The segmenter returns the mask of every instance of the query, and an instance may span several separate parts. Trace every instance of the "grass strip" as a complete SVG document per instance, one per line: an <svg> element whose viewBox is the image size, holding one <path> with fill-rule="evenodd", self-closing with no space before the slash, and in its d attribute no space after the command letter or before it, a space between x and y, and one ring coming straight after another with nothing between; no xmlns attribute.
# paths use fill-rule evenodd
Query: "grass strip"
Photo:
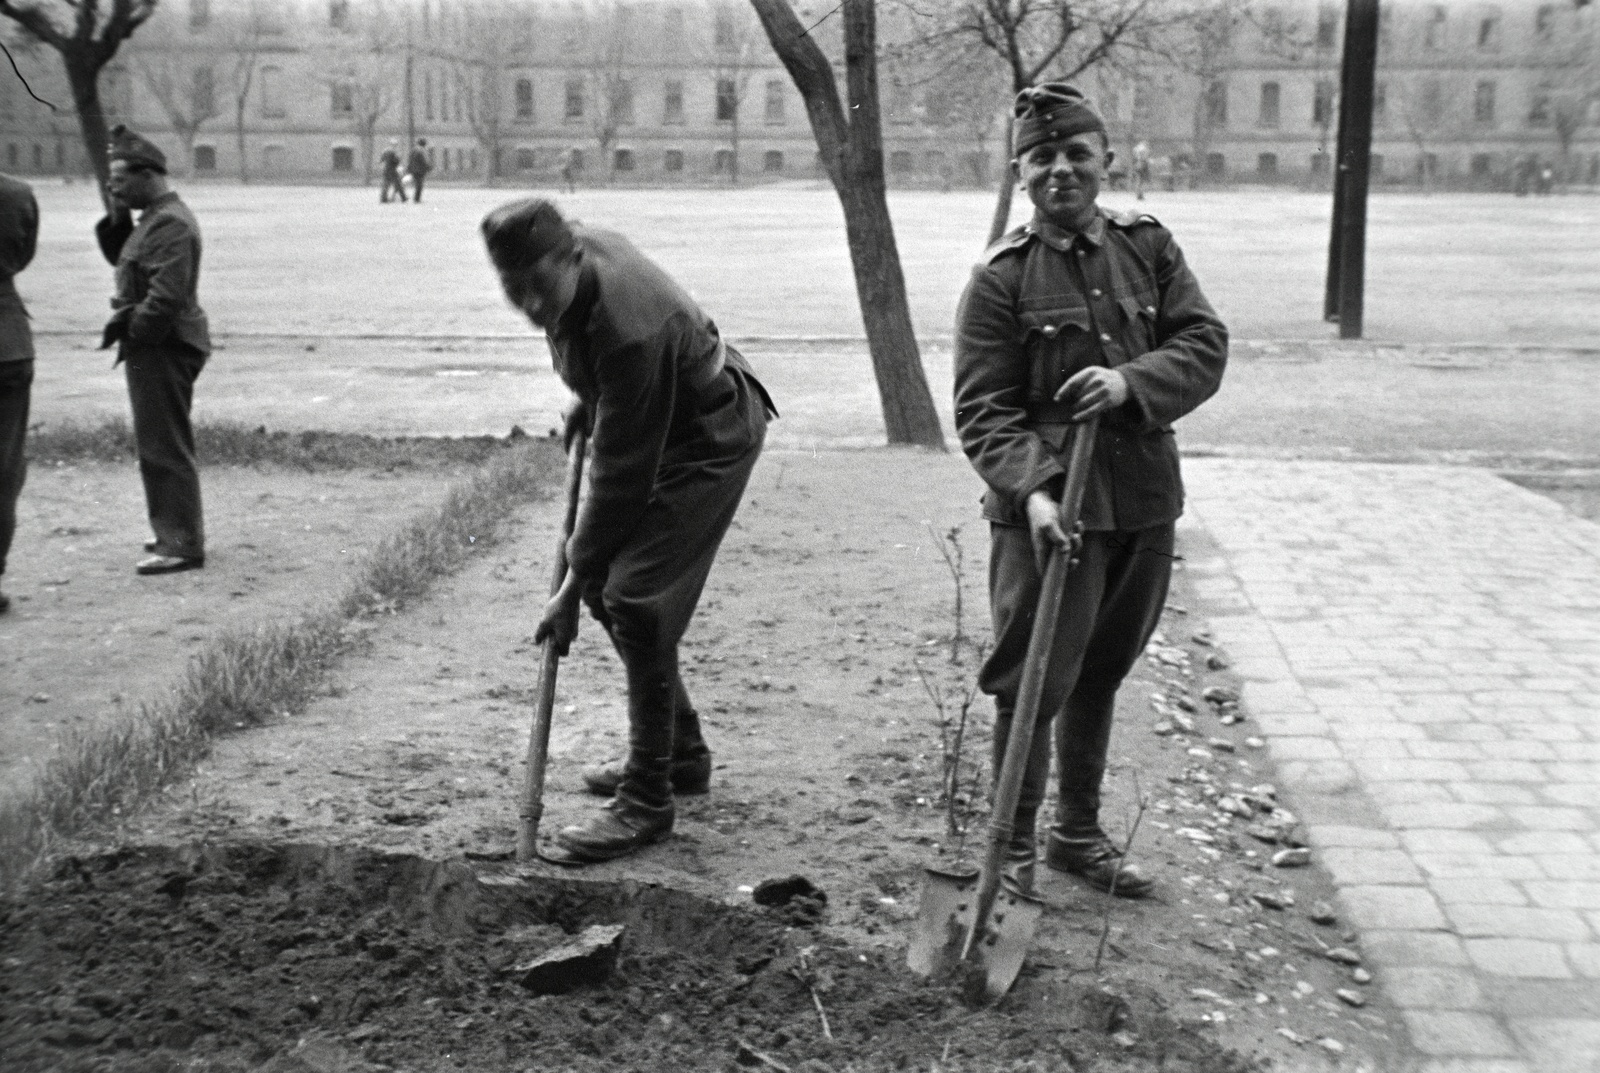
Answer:
<svg viewBox="0 0 1600 1073"><path fill-rule="evenodd" d="M276 466L314 471L360 469L382 470L484 464L511 443L525 438L519 428L506 437L385 437L325 431L268 431L265 426L249 426L233 422L199 423L194 428L197 459L203 465ZM137 456L132 430L124 417L112 417L96 423L59 422L30 429L26 447L29 460L42 465L130 461Z"/></svg>
<svg viewBox="0 0 1600 1073"><path fill-rule="evenodd" d="M506 450L474 478L452 488L437 509L415 519L373 548L343 594L297 620L222 632L202 646L169 698L141 704L136 713L80 731L69 731L32 785L0 799L0 888L13 888L26 880L55 846L85 829L129 815L207 755L215 736L303 710L339 658L364 631L363 619L394 612L464 564L470 556L496 542L512 509L557 487L563 462L559 447L545 440Z"/></svg>

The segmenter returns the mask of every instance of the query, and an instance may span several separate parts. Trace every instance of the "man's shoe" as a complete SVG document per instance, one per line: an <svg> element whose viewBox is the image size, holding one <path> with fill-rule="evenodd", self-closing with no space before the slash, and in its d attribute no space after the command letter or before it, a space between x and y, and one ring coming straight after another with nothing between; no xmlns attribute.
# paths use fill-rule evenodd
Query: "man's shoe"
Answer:
<svg viewBox="0 0 1600 1073"><path fill-rule="evenodd" d="M170 556L157 554L139 561L136 565L136 573L144 576L167 574L203 568L204 557Z"/></svg>
<svg viewBox="0 0 1600 1073"><path fill-rule="evenodd" d="M614 799L583 823L563 828L556 837L557 844L577 861L595 863L620 858L661 840L672 832L673 816L670 809L658 815L631 808Z"/></svg>
<svg viewBox="0 0 1600 1073"><path fill-rule="evenodd" d="M1142 872L1137 865L1127 863L1121 851L1107 841L1086 849L1068 848L1052 838L1046 850L1045 862L1051 869L1080 876L1094 888L1124 898L1139 898L1149 893L1154 885L1153 880Z"/></svg>
<svg viewBox="0 0 1600 1073"><path fill-rule="evenodd" d="M711 769L711 757L707 754L671 762L670 775L673 793L679 795L708 794ZM589 793L608 798L614 797L622 781L625 762L619 758L586 767L580 775Z"/></svg>

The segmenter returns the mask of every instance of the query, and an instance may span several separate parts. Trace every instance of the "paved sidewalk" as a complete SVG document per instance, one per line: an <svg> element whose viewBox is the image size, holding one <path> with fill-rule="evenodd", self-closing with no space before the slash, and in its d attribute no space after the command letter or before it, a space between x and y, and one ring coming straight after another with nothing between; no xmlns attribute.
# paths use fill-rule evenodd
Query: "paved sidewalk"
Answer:
<svg viewBox="0 0 1600 1073"><path fill-rule="evenodd" d="M1186 463L1191 524L1221 552L1188 563L1219 637L1245 681L1245 701L1264 733L1319 855L1339 885L1346 915L1360 930L1367 963L1403 1013L1424 1061L1419 1073L1592 1073L1600 1068L1600 527L1481 469L1194 458Z"/></svg>

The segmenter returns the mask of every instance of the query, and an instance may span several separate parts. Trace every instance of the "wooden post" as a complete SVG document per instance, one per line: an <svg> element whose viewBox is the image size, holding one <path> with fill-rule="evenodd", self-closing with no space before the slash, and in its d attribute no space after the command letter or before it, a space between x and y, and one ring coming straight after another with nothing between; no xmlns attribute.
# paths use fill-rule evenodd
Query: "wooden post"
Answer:
<svg viewBox="0 0 1600 1073"><path fill-rule="evenodd" d="M1363 331L1365 248L1377 42L1379 19L1379 0L1348 0L1341 81L1338 171L1336 186L1335 236L1330 241L1329 293L1337 286L1337 315L1342 339L1359 339ZM1336 248L1338 269L1336 280L1331 269Z"/></svg>

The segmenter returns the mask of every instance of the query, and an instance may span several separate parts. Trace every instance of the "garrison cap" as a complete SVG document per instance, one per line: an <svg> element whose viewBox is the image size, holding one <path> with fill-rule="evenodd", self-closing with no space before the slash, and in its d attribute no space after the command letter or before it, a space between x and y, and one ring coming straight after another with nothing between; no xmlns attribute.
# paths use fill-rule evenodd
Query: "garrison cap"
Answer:
<svg viewBox="0 0 1600 1073"><path fill-rule="evenodd" d="M1081 91L1066 82L1050 82L1022 90L1015 98L1014 106L1015 156L1019 157L1037 145L1082 133L1106 130L1103 118Z"/></svg>
<svg viewBox="0 0 1600 1073"><path fill-rule="evenodd" d="M156 145L129 129L123 124L118 124L111 129L107 155L111 161L121 160L132 166L145 168L166 174L166 159L163 153Z"/></svg>
<svg viewBox="0 0 1600 1073"><path fill-rule="evenodd" d="M552 202L542 198L527 198L505 204L487 214L481 224L481 231L495 266L505 272L529 268L547 254L573 249L576 244L575 234Z"/></svg>

